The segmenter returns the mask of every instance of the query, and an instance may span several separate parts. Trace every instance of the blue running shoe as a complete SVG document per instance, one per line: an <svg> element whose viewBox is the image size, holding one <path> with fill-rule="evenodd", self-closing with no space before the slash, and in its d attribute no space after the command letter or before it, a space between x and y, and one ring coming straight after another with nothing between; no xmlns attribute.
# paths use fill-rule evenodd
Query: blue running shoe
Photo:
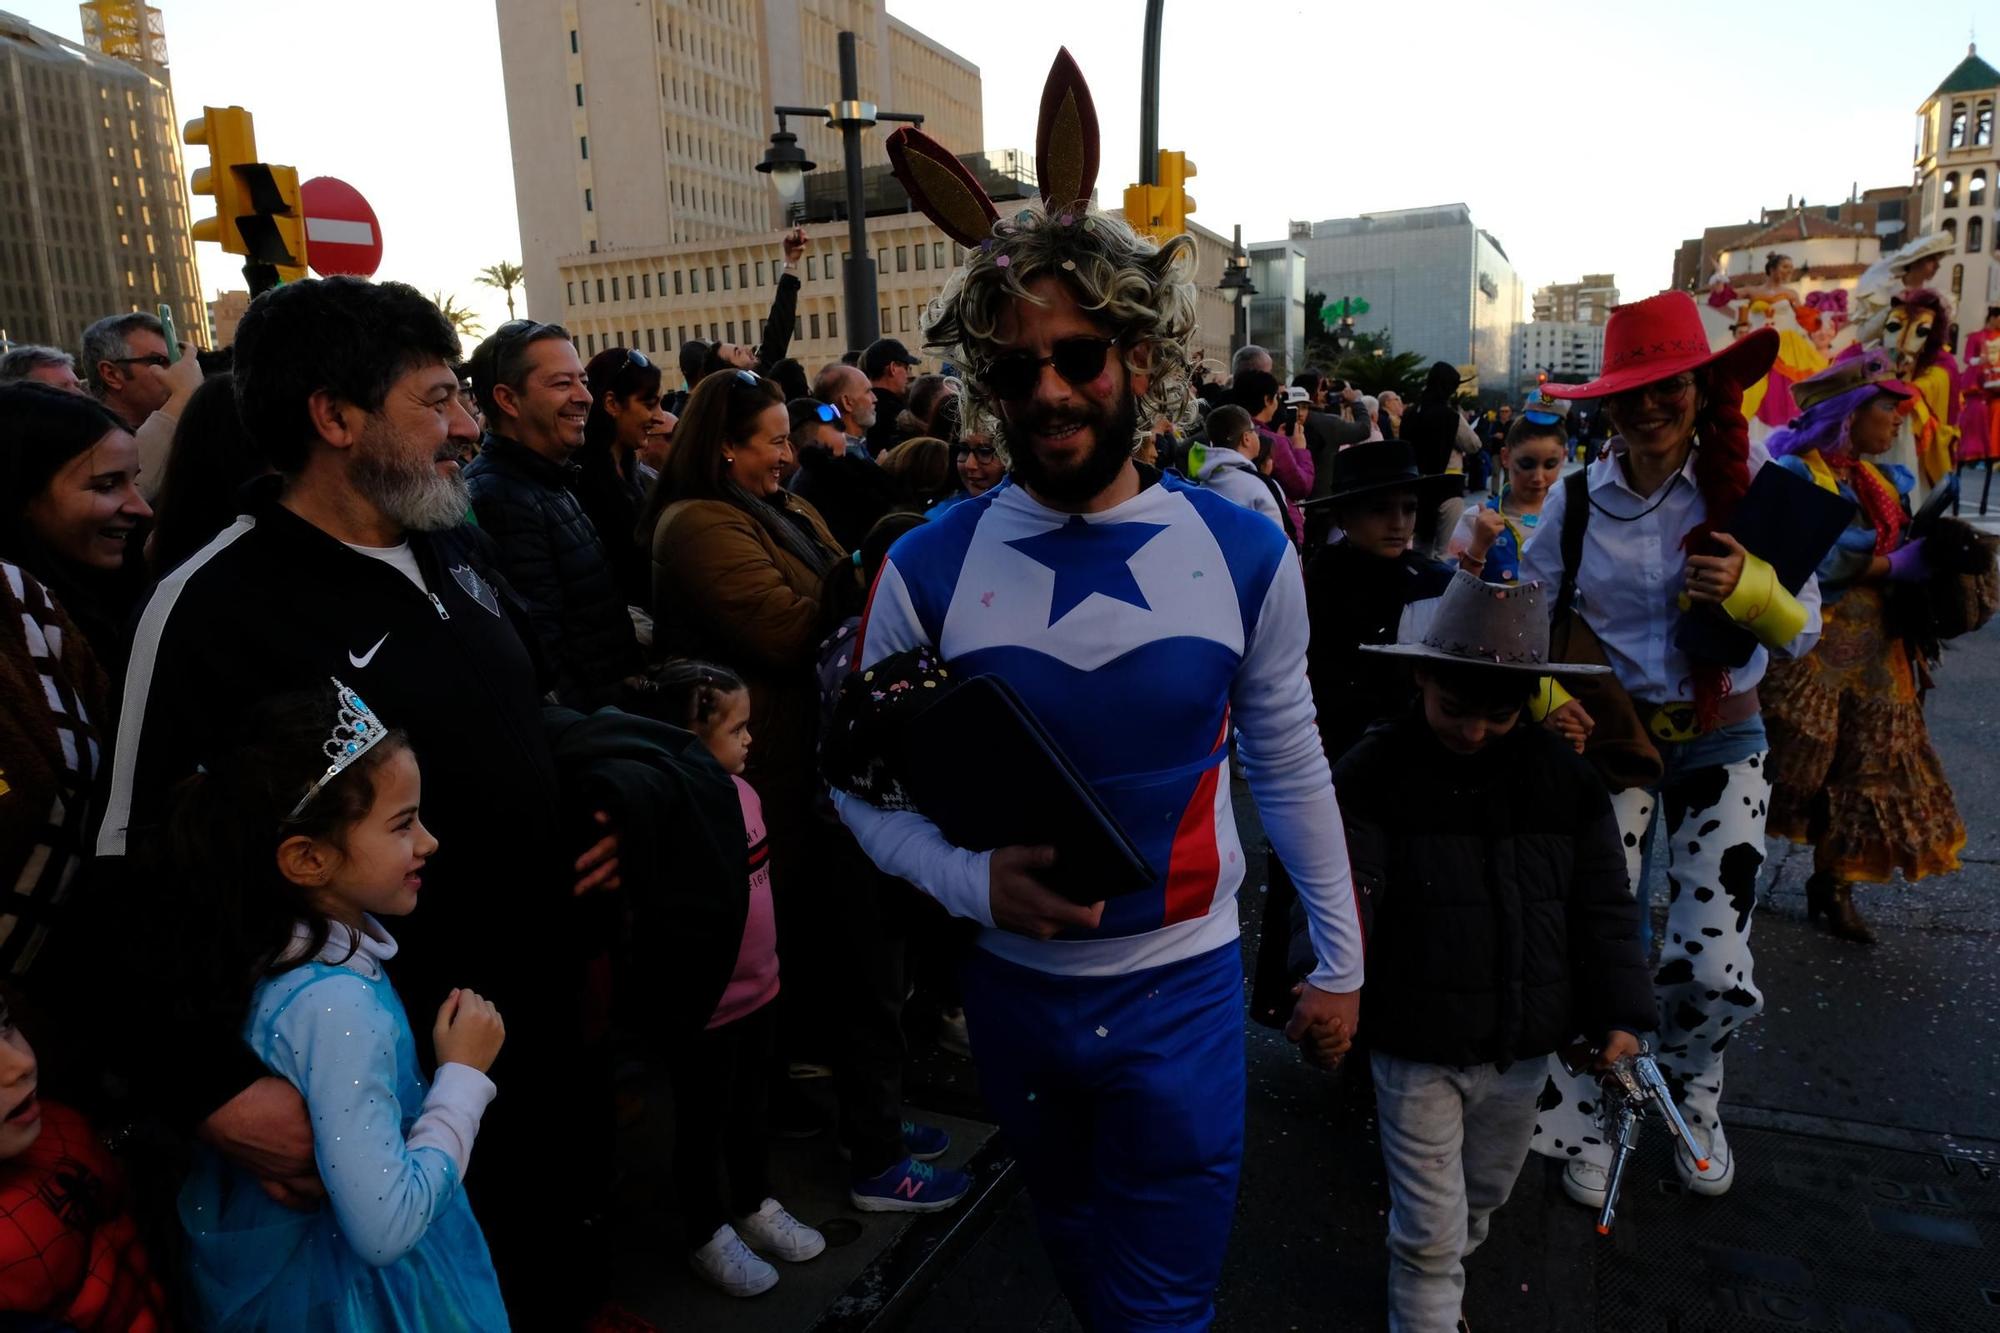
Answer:
<svg viewBox="0 0 2000 1333"><path fill-rule="evenodd" d="M941 1211L955 1205L969 1191L971 1181L965 1173L906 1158L876 1176L853 1184L849 1194L853 1206L864 1212L910 1212L925 1213Z"/></svg>
<svg viewBox="0 0 2000 1333"><path fill-rule="evenodd" d="M902 1140L909 1156L917 1162L930 1162L946 1154L951 1147L951 1138L948 1132L939 1127L921 1124L905 1120L901 1124Z"/></svg>

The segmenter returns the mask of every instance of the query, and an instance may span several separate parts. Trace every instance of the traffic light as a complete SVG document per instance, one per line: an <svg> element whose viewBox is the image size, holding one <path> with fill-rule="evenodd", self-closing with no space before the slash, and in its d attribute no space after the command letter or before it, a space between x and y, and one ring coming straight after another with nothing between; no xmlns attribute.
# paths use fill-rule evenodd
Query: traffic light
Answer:
<svg viewBox="0 0 2000 1333"><path fill-rule="evenodd" d="M244 273L254 296L280 283L302 280L308 271L305 223L296 168L260 162L257 155L253 117L244 108L232 106L224 108L204 107L204 115L188 122L182 134L186 144L209 148L210 164L193 172L191 192L210 195L216 200L216 217L195 222L190 232L195 241L215 241L226 251L245 257Z"/></svg>
<svg viewBox="0 0 2000 1333"><path fill-rule="evenodd" d="M1181 235L1187 231L1187 215L1196 212L1196 200L1186 193L1185 182L1197 174L1196 165L1180 151L1160 150L1158 154L1158 190L1163 196L1159 210L1159 234L1163 239Z"/></svg>
<svg viewBox="0 0 2000 1333"><path fill-rule="evenodd" d="M296 282L307 276L305 223L297 170L290 166L255 163L240 169L239 177L247 190L252 208L236 219L250 265L264 265L275 269L276 282Z"/></svg>
<svg viewBox="0 0 2000 1333"><path fill-rule="evenodd" d="M1167 234L1161 229L1161 215L1165 205L1165 192L1159 186L1139 184L1126 187L1124 194L1124 215L1127 222L1136 231L1157 240L1164 239Z"/></svg>
<svg viewBox="0 0 2000 1333"><path fill-rule="evenodd" d="M194 223L191 230L193 240L217 242L229 253L248 254L234 220L249 210L246 194L235 168L256 162L253 118L244 108L232 106L224 108L204 107L204 115L187 122L182 135L186 145L208 147L211 165L195 169L190 182L192 194L213 196L217 215Z"/></svg>

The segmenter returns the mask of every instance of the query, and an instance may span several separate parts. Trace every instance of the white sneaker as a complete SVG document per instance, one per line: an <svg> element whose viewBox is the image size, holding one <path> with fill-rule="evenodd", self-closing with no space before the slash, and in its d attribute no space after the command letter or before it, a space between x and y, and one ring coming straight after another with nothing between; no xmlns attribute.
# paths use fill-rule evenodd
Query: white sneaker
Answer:
<svg viewBox="0 0 2000 1333"><path fill-rule="evenodd" d="M1726 1194L1733 1184L1734 1160L1721 1125L1717 1123L1705 1131L1699 1127L1690 1126L1690 1132L1697 1144L1706 1142L1708 1162L1706 1169L1698 1169L1693 1158L1677 1139L1675 1146L1675 1164L1683 1188L1692 1193L1712 1197Z"/></svg>
<svg viewBox="0 0 2000 1333"><path fill-rule="evenodd" d="M718 1229L707 1243L689 1254L690 1266L696 1274L726 1294L737 1297L751 1297L767 1291L777 1284L779 1276L775 1268L752 1252L733 1228L726 1223Z"/></svg>
<svg viewBox="0 0 2000 1333"><path fill-rule="evenodd" d="M775 1198L766 1198L756 1213L736 1220L735 1229L745 1242L756 1249L795 1263L807 1261L821 1254L826 1247L822 1234L789 1214Z"/></svg>
<svg viewBox="0 0 2000 1333"><path fill-rule="evenodd" d="M1581 1155L1569 1159L1565 1165L1562 1183L1565 1192L1573 1201L1593 1209L1601 1210L1607 1198L1609 1178L1608 1167L1590 1160Z"/></svg>

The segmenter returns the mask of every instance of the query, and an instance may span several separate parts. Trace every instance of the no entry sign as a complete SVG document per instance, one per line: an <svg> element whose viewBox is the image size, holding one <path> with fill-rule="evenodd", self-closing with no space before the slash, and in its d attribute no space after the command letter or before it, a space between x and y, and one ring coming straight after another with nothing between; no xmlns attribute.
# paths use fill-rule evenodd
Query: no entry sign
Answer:
<svg viewBox="0 0 2000 1333"><path fill-rule="evenodd" d="M376 216L365 198L354 187L336 178L319 177L308 180L300 188L301 203L306 217L307 258L312 269L323 277L339 274L372 277L382 260L382 239Z"/></svg>

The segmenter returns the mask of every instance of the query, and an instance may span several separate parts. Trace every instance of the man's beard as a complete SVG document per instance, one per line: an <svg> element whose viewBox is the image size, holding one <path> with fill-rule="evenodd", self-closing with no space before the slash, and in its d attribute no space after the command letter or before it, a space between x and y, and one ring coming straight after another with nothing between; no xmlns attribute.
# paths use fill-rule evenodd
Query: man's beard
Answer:
<svg viewBox="0 0 2000 1333"><path fill-rule="evenodd" d="M469 492L463 477L454 469L449 476L438 474L436 461L458 458L458 445L448 441L430 461L421 460L397 440L387 425L372 422L358 440L348 474L354 489L385 516L403 528L420 531L442 531L461 525L469 507Z"/></svg>
<svg viewBox="0 0 2000 1333"><path fill-rule="evenodd" d="M1002 430L1007 439L1011 473L1015 480L1041 499L1059 504L1075 504L1087 501L1109 487L1129 460L1138 429L1138 400L1129 392L1124 392L1114 407L1097 413L1084 408L1058 412L1031 410L1017 418L1002 420ZM1091 452L1077 464L1059 471L1051 470L1036 453L1033 441L1035 434L1077 423L1092 429L1093 445Z"/></svg>

